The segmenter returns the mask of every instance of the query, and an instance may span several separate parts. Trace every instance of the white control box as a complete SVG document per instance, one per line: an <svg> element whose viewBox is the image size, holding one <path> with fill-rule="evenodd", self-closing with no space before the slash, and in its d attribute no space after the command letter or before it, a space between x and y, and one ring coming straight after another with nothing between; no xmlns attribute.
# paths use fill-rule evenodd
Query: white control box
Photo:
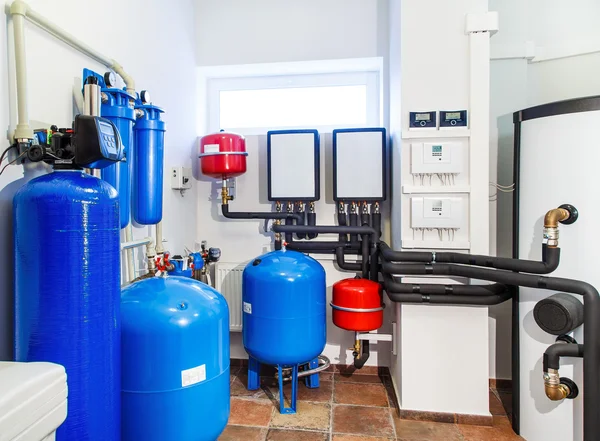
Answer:
<svg viewBox="0 0 600 441"><path fill-rule="evenodd" d="M411 174L458 174L463 172L463 144L455 142L434 142L430 143L411 143Z"/></svg>
<svg viewBox="0 0 600 441"><path fill-rule="evenodd" d="M416 229L436 229L441 228L458 229L463 227L463 200L460 198L446 197L413 197L411 200L411 228Z"/></svg>
<svg viewBox="0 0 600 441"><path fill-rule="evenodd" d="M191 168L183 167L171 167L171 188L175 190L186 190L192 188L192 172Z"/></svg>

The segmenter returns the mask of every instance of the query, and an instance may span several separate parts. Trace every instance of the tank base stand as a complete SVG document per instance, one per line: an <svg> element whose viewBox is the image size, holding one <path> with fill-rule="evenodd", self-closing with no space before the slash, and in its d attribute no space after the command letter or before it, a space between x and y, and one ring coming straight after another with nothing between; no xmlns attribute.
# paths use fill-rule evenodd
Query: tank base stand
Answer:
<svg viewBox="0 0 600 441"><path fill-rule="evenodd" d="M299 366L297 365L292 366L292 377L291 382L292 388L290 404L290 408L286 408L285 405L283 385L283 369L281 365L277 365L278 373L279 392L280 414L295 414L297 405L298 374L298 370Z"/></svg>
<svg viewBox="0 0 600 441"><path fill-rule="evenodd" d="M305 383L306 387L311 389L318 388L320 387L319 374L320 373L315 373L305 378ZM308 365L308 369L314 369L319 367L319 361L318 357L309 362Z"/></svg>
<svg viewBox="0 0 600 441"><path fill-rule="evenodd" d="M253 357L249 357L248 364L248 379L247 390L258 390L260 387L260 368L261 370L260 362Z"/></svg>

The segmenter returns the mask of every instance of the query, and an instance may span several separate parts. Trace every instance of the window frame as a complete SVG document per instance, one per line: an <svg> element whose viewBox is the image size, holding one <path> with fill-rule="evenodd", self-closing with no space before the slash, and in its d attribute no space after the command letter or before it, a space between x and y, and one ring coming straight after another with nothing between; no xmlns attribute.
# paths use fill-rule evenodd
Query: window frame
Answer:
<svg viewBox="0 0 600 441"><path fill-rule="evenodd" d="M251 90L308 87L344 86L365 85L367 90L367 120L365 124L314 125L310 127L300 126L274 126L243 128L227 127L226 129L245 135L265 134L269 130L277 130L316 129L323 133L329 133L338 128L380 127L383 122L383 58L378 57L362 59L314 61L303 62L259 64L234 66L223 66L199 68L200 81L199 100L205 103L204 112L200 112L198 124L200 133L214 132L220 130L220 91Z"/></svg>

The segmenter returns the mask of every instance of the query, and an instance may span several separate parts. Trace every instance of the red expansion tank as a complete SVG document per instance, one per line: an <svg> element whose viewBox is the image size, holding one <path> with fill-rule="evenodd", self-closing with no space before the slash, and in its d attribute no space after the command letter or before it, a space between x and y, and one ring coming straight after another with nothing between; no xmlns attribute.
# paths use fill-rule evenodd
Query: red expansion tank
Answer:
<svg viewBox="0 0 600 441"><path fill-rule="evenodd" d="M200 160L202 173L208 176L219 179L227 179L239 176L246 172L246 157L248 154L246 150L245 140L243 136L237 134L224 132L219 132L202 137L200 143Z"/></svg>
<svg viewBox="0 0 600 441"><path fill-rule="evenodd" d="M346 279L338 282L333 285L333 295L331 305L333 309L332 314L333 323L340 328L351 331L360 332L367 332L375 330L381 327L383 323L382 288L380 284L366 279Z"/></svg>

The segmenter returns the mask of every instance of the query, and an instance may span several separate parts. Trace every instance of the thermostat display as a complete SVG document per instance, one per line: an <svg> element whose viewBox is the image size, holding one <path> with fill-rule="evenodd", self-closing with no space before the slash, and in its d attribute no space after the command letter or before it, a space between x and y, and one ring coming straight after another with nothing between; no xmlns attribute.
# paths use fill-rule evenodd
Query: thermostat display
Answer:
<svg viewBox="0 0 600 441"><path fill-rule="evenodd" d="M436 114L435 110L430 112L410 112L410 128L436 128L437 126Z"/></svg>
<svg viewBox="0 0 600 441"><path fill-rule="evenodd" d="M462 110L460 111L440 111L440 127L448 128L457 127L467 127L467 110Z"/></svg>

